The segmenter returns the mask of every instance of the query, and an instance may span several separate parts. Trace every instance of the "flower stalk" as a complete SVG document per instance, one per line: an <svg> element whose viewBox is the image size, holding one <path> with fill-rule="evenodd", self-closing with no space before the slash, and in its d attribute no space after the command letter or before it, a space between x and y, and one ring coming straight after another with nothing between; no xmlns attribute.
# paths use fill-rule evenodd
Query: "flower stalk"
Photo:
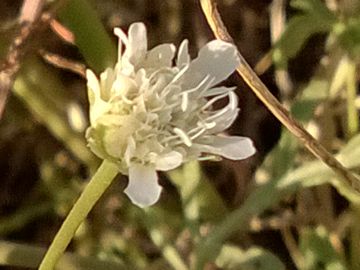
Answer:
<svg viewBox="0 0 360 270"><path fill-rule="evenodd" d="M105 159L82 193L66 218L51 244L40 265L38 270L51 270L53 269L73 237L81 223L83 222L92 208L112 182L115 177L118 173L117 167L112 163L106 160Z"/></svg>
<svg viewBox="0 0 360 270"><path fill-rule="evenodd" d="M348 71L346 80L347 98L347 126L348 138L350 138L354 136L357 132L359 128L359 124L358 115L357 109L355 105L355 101L357 93L356 71L356 63L352 60L348 59Z"/></svg>

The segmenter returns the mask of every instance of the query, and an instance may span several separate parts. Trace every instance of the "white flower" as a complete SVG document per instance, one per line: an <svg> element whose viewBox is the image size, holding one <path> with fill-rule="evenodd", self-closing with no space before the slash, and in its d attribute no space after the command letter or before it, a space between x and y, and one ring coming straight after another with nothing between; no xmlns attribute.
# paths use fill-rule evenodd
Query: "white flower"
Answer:
<svg viewBox="0 0 360 270"><path fill-rule="evenodd" d="M97 78L91 70L87 70L88 90L90 105L90 125L86 135L91 150L101 158L109 160L118 165L120 172L129 176L129 183L125 191L133 203L141 207L152 205L159 199L162 188L158 183L157 171L167 171L177 168L184 162L195 159L210 159L222 156L229 159L238 160L247 158L255 153L255 149L250 138L235 136L228 137L217 134L228 128L236 118L238 113L238 100L233 88L215 86L230 75L239 64L236 48L232 44L217 40L209 42L201 49L197 58L191 61L188 52L188 41L184 40L180 46L174 62L176 47L172 44L162 44L150 50L147 47L147 35L145 25L141 23L134 23L129 27L128 36L117 27L114 32L119 38L119 50L118 61L114 69L108 68ZM228 105L218 110L213 110L213 103L224 98L228 98Z"/></svg>

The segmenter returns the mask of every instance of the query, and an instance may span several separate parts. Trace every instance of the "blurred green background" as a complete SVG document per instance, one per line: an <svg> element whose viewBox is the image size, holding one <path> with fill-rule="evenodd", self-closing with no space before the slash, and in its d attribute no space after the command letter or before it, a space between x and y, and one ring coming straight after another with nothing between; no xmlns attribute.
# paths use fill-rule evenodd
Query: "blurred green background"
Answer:
<svg viewBox="0 0 360 270"><path fill-rule="evenodd" d="M284 269L325 270L360 269L360 196L311 155L273 117L238 76L233 74L225 84L237 85L241 111L229 133L251 137L258 151L256 155L244 161L192 162L177 170L161 175L161 184L165 187L160 202L153 207L143 210L131 204L122 191L126 185L127 177L118 177L79 229L57 269L212 269L279 270ZM141 21L147 25L150 48L160 43L171 42L178 46L184 38L189 40L191 54L195 58L197 49L213 38L197 0L109 0L101 1L71 0L64 3L49 27L30 40L0 123L0 269L35 269L45 249L51 242L66 215L100 162L87 148L83 133L88 125L86 83L82 76L56 64L65 59L100 72L116 62L116 40L111 29L119 26L125 30L132 22ZM360 100L358 96L360 40L360 2L356 0L264 0L258 1L224 0L218 2L219 11L241 53L257 71L264 82L279 99L316 138L348 168L357 174L360 164L359 108ZM19 31L17 21L23 1L2 0L0 4L0 57L4 60L9 45ZM47 1L44 10L50 10L57 1ZM68 28L68 34L59 34L59 24ZM48 55L56 56L50 61Z"/></svg>

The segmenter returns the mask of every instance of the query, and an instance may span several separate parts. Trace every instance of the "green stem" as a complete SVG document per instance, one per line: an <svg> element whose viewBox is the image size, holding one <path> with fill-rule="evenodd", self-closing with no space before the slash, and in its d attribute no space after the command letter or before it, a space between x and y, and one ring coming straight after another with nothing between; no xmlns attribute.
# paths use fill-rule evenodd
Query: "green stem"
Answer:
<svg viewBox="0 0 360 270"><path fill-rule="evenodd" d="M360 220L360 205L353 203L351 209L352 207L353 219L350 231L351 235L350 240L351 238L350 249L350 255L351 269L359 269L360 265L360 260L359 256L360 248L360 229L358 225Z"/></svg>
<svg viewBox="0 0 360 270"><path fill-rule="evenodd" d="M355 101L357 92L356 81L356 65L352 60L348 60L348 70L346 82L347 94L347 115L348 119L347 123L348 135L349 138L356 134L359 128L359 123L357 109L355 105Z"/></svg>
<svg viewBox="0 0 360 270"><path fill-rule="evenodd" d="M0 266L11 266L5 269L14 269L15 266L17 270L18 269L33 269L37 268L40 262L42 257L46 250L42 248L34 246L16 243L0 240ZM84 257L70 253L66 252L57 265L57 269L76 270L94 270L98 269L115 270L120 270L129 269L122 262L118 261L116 262L112 261L102 260L92 257Z"/></svg>
<svg viewBox="0 0 360 270"><path fill-rule="evenodd" d="M69 213L55 237L40 265L39 270L52 270L70 242L76 231L95 204L112 182L118 172L117 166L105 160L94 175Z"/></svg>
<svg viewBox="0 0 360 270"><path fill-rule="evenodd" d="M12 215L0 218L0 237L16 231L23 228L27 224L33 221L37 218L42 216L48 213L53 209L53 205L48 202L33 204L28 204L17 211Z"/></svg>

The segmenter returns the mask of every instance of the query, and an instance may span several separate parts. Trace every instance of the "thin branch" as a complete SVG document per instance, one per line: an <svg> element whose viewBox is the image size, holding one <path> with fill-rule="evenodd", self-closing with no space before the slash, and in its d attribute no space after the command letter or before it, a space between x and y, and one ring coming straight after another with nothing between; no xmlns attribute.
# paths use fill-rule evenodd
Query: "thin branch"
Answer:
<svg viewBox="0 0 360 270"><path fill-rule="evenodd" d="M254 216L249 222L249 230L252 232L258 232L268 230L281 230L285 228L286 227L293 227L303 225L307 225L307 222L301 218L301 217L294 214L293 211L285 209L284 211L279 214L276 214L272 216L265 218L261 218L258 216Z"/></svg>
<svg viewBox="0 0 360 270"><path fill-rule="evenodd" d="M294 238L294 237L290 229L290 227L285 227L281 229L281 234L284 242L289 252L290 256L298 269L304 269L305 263L304 257L298 247L298 244Z"/></svg>
<svg viewBox="0 0 360 270"><path fill-rule="evenodd" d="M44 50L40 50L39 52L45 61L59 68L70 71L79 75L83 78L86 78L86 67L85 65L65 58L59 55L48 52Z"/></svg>
<svg viewBox="0 0 360 270"><path fill-rule="evenodd" d="M23 4L21 9L21 13L19 17L20 28L18 34L14 39L9 48L9 50L4 62L2 64L0 68L0 119L2 115L5 107L5 106L10 89L13 85L14 79L17 73L20 68L20 62L25 53L24 50L25 45L31 36L32 31L33 32L35 24L39 19L39 15L43 5L43 1L37 1L25 0Z"/></svg>
<svg viewBox="0 0 360 270"><path fill-rule="evenodd" d="M273 52L274 51L270 50L266 53L265 53L255 65L254 70L255 71L258 76L259 74L259 76L263 74L270 68L273 63L272 58Z"/></svg>
<svg viewBox="0 0 360 270"><path fill-rule="evenodd" d="M29 50L29 44L32 39L46 28L58 9L65 1L60 1L55 4L50 12L40 14L43 8L44 0L24 0L19 17L19 29L17 34L10 45L8 52L4 60L0 66L0 119L1 119L10 90L13 85L16 75L20 69L22 60Z"/></svg>
<svg viewBox="0 0 360 270"><path fill-rule="evenodd" d="M44 0L24 0L20 13L19 18L19 22L20 24L28 22L28 23L32 23L36 21L39 17L44 4Z"/></svg>
<svg viewBox="0 0 360 270"><path fill-rule="evenodd" d="M66 27L58 21L56 19L52 19L50 23L50 27L55 34L64 41L70 44L75 45L75 37L73 33Z"/></svg>
<svg viewBox="0 0 360 270"><path fill-rule="evenodd" d="M249 65L239 51L241 63L237 69L237 71L255 94L281 123L296 137L300 140L309 151L322 161L348 184L352 186L355 190L360 191L360 181L335 158L311 135L304 129L300 123L293 119L288 110L283 107L279 101L275 98ZM200 0L201 5L209 25L217 38L229 42L233 43L233 40L223 23L213 0Z"/></svg>

